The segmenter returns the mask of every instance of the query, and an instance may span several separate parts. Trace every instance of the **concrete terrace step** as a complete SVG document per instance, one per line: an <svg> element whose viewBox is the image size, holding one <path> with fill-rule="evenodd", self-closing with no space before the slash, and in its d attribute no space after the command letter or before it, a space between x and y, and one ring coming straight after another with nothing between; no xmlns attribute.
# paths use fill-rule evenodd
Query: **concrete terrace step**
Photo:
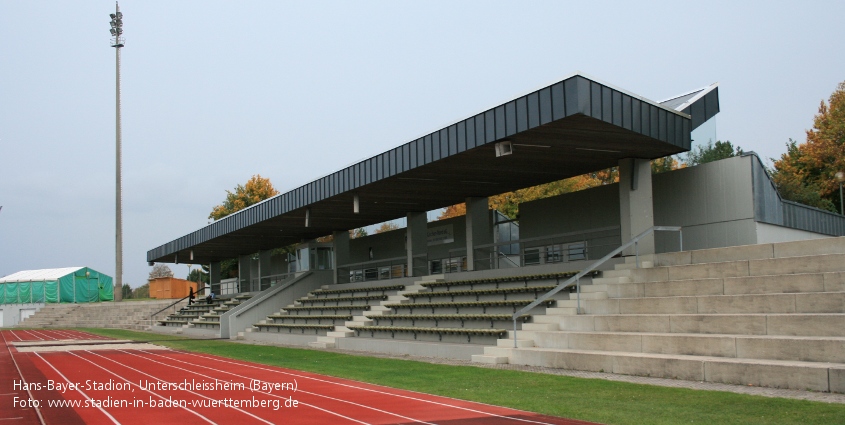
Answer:
<svg viewBox="0 0 845 425"><path fill-rule="evenodd" d="M537 347L563 349L634 352L661 354L673 354L736 358L779 360L794 360L808 362L822 362L845 363L845 337L768 336L759 336L712 334L592 332L535 331L534 342Z"/></svg>
<svg viewBox="0 0 845 425"><path fill-rule="evenodd" d="M602 351L536 348L526 348L514 349L489 347L484 349L486 355L498 355L507 354L511 363L518 364L590 371L697 381L821 391L845 392L845 364L775 360L743 359L701 356L654 354L631 352L606 352Z"/></svg>
<svg viewBox="0 0 845 425"><path fill-rule="evenodd" d="M703 295L729 295L781 293L818 292L828 292L845 291L845 272L830 272L826 273L809 273L744 277L692 279L654 282L589 285L582 286L582 292L606 290L610 298L653 297Z"/></svg>
<svg viewBox="0 0 845 425"><path fill-rule="evenodd" d="M825 255L805 256L752 260L724 261L725 262L666 266L650 268L615 270L610 270L603 272L602 278L628 277L634 283L713 278L721 278L812 273L835 272L845 271L845 254L823 254Z"/></svg>
<svg viewBox="0 0 845 425"><path fill-rule="evenodd" d="M637 298L624 298L597 300L581 299L581 309L588 314L706 314L745 313L845 313L845 292L818 292L814 293L722 295ZM576 307L576 300L557 301L557 307Z"/></svg>
<svg viewBox="0 0 845 425"><path fill-rule="evenodd" d="M815 336L832 336L845 337L845 314L840 313L824 314L800 314L796 313L754 314L629 314L607 315L551 316L536 316L532 319L538 323L557 323L562 330L577 331L624 332L689 333L749 335Z"/></svg>

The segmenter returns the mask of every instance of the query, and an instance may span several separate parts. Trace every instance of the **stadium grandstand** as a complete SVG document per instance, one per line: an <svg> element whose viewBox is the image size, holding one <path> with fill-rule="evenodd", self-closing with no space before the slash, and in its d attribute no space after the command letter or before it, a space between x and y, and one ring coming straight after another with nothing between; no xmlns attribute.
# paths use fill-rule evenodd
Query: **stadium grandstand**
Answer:
<svg viewBox="0 0 845 425"><path fill-rule="evenodd" d="M658 103L582 74L575 74L221 219L147 252L147 262L204 264L210 266L210 286L218 299L189 306L152 326L154 331L250 340L290 345L465 359L479 362L524 364L638 375L843 392L845 388L845 341L845 238L844 217L781 199L759 158L754 153L652 176L650 160L690 151L693 131L719 113L719 89L717 83ZM619 182L521 204L517 221L488 208L489 196L594 172L618 166ZM352 239L349 230L402 218L405 228ZM430 222L427 212L466 202L466 215ZM221 261L239 259L236 278L221 278Z"/></svg>

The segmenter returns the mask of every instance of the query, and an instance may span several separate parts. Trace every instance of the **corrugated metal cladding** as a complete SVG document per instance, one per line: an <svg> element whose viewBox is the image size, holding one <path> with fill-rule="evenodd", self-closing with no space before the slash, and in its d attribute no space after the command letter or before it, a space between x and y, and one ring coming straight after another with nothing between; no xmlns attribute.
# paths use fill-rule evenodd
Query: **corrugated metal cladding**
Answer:
<svg viewBox="0 0 845 425"><path fill-rule="evenodd" d="M718 98L718 86L705 95L702 100L700 99L681 111L691 116L691 130L693 130L717 114L720 110Z"/></svg>
<svg viewBox="0 0 845 425"><path fill-rule="evenodd" d="M755 219L761 222L833 236L845 236L845 218L841 215L794 202L783 200L765 170L761 160L753 154L752 163L752 171L754 192L755 214Z"/></svg>
<svg viewBox="0 0 845 425"><path fill-rule="evenodd" d="M148 251L147 260L151 261L211 240L270 218L276 217L331 197L468 150L512 136L518 133L574 115L585 115L676 146L685 150L690 150L690 133L693 127L689 116L617 90L580 75L577 75L488 110L320 179L214 222L204 228L169 243ZM701 119L718 110L718 97L713 97L716 106L692 105L692 111Z"/></svg>

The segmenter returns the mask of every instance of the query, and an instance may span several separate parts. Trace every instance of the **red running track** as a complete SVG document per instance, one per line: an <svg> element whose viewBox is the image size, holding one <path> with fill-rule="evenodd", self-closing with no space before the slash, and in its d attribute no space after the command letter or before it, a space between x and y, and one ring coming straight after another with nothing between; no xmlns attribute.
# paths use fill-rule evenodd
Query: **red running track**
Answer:
<svg viewBox="0 0 845 425"><path fill-rule="evenodd" d="M282 368L181 351L124 349L27 352L20 352L6 343L16 341L46 341L76 339L104 339L84 332L65 330L1 331L3 345L0 357L0 394L15 392L17 397L40 400L40 407L16 406L5 396L0 396L0 424L151 424L384 424L503 425L554 424L583 425L588 423L364 383ZM19 387L6 389L12 382L27 382L32 396Z"/></svg>

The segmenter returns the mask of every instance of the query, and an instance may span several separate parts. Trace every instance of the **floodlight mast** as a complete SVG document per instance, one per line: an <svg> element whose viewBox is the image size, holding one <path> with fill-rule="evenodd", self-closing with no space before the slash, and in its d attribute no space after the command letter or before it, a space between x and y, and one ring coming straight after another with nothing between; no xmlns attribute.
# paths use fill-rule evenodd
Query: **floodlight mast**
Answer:
<svg viewBox="0 0 845 425"><path fill-rule="evenodd" d="M116 54L116 243L115 247L116 263L114 290L114 301L122 301L122 271L123 267L122 250L122 189L121 166L121 127L120 74L120 50L124 45L124 40L122 37L123 30L122 13L120 12L118 3L116 1L116 10L114 14L110 14L111 20L110 24L111 26L110 32L113 37L111 40L111 46L115 48Z"/></svg>

